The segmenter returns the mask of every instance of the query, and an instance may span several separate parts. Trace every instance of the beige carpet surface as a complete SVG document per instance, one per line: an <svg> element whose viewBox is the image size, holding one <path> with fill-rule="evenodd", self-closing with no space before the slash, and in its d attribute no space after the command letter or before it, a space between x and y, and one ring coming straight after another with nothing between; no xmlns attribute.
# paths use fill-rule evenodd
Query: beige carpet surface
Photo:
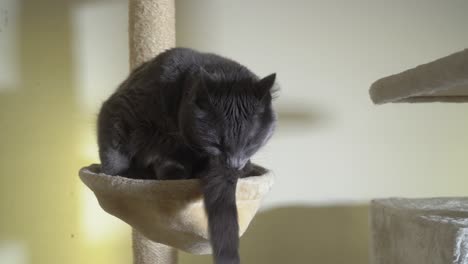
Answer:
<svg viewBox="0 0 468 264"><path fill-rule="evenodd" d="M371 251L371 264L468 264L468 197L462 198L441 198L411 199L395 198L374 200L371 205L371 238L372 242Z"/></svg>
<svg viewBox="0 0 468 264"><path fill-rule="evenodd" d="M406 102L468 102L468 49L461 51L448 56L416 67L403 72L380 79L372 84L369 92L372 100L375 104Z"/></svg>

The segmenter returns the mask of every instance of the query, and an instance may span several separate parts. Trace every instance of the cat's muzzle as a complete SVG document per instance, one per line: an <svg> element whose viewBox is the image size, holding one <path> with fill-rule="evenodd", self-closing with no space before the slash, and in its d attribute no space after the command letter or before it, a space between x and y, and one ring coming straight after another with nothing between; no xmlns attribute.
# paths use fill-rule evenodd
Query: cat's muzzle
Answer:
<svg viewBox="0 0 468 264"><path fill-rule="evenodd" d="M246 159L235 157L228 157L226 160L226 164L228 168L237 170L241 170L244 168L248 161L248 159Z"/></svg>

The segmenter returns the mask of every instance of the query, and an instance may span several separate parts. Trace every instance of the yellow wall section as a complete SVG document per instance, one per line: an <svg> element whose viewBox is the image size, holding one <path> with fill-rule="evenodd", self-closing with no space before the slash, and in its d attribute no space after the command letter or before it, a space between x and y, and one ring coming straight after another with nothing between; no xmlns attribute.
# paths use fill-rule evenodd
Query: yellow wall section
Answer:
<svg viewBox="0 0 468 264"><path fill-rule="evenodd" d="M11 1L0 4L2 10L9 10L7 4L17 4L18 14L8 14L10 26L16 26L17 34L17 58L20 79L17 86L0 89L0 124L1 130L0 151L0 263L10 264L99 263L131 263L129 232L125 225L104 214L99 208L95 199L79 180L77 173L79 167L96 161L96 155L90 155L89 148L95 153L94 140L94 115L81 113L76 99L78 84L74 71L73 50L75 43L71 17L72 9L71 1Z"/></svg>

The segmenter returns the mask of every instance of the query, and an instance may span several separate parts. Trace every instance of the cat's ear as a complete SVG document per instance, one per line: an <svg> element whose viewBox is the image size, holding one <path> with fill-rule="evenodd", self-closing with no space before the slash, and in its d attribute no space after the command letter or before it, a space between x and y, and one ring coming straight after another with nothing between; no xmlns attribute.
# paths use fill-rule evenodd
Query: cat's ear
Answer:
<svg viewBox="0 0 468 264"><path fill-rule="evenodd" d="M194 101L193 101L198 108L202 110L209 110L211 107L211 99L209 95L208 90L206 85L207 81L206 76L202 76L205 74L201 73L198 77L197 79L197 83L194 88Z"/></svg>
<svg viewBox="0 0 468 264"><path fill-rule="evenodd" d="M273 73L263 78L256 83L256 88L255 86L257 96L260 100L264 99L269 93L271 96L272 89L274 85L276 78L276 73Z"/></svg>

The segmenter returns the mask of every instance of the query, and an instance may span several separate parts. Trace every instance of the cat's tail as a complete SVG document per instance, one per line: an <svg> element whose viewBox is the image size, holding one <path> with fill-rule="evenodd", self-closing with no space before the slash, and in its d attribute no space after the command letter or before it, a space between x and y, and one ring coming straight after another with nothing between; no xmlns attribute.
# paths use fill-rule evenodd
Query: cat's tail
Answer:
<svg viewBox="0 0 468 264"><path fill-rule="evenodd" d="M209 231L210 239L213 251L213 256L215 264L240 264L239 249L239 233L238 216L236 202L236 188L238 176L234 173L226 173L226 170L218 170L214 169L201 178L205 207L208 217Z"/></svg>

